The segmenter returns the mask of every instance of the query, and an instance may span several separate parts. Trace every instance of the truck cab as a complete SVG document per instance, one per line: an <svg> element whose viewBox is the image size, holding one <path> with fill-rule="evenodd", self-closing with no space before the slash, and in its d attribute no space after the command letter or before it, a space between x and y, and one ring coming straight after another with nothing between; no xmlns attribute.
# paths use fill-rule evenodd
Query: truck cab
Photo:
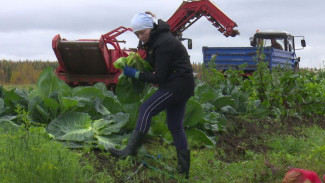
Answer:
<svg viewBox="0 0 325 183"><path fill-rule="evenodd" d="M301 46L303 49L306 45L306 43L304 37L305 36L294 36L287 32L283 31L257 31L254 35L254 36L250 38L250 44L251 46L256 47L258 43L260 43L264 45L266 47L272 47L272 39L275 40L282 46L283 50L291 52L293 52L296 50L295 42L295 38L299 38L298 37L302 38L301 41ZM296 49L301 49L302 48L298 48ZM263 41L263 43L260 42Z"/></svg>

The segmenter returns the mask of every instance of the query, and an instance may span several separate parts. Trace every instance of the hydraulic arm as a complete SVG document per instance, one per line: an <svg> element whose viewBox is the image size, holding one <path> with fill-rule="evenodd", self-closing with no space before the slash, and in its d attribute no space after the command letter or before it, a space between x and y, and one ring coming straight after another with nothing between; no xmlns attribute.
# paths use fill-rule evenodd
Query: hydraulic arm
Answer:
<svg viewBox="0 0 325 183"><path fill-rule="evenodd" d="M204 16L222 33L227 37L230 36L234 37L239 34L238 30L235 30L232 28L237 27L237 24L225 15L218 7L208 0L200 0L194 1L184 1L176 11L169 19L167 22L171 27L171 31L181 40L183 30L184 31L203 16Z"/></svg>

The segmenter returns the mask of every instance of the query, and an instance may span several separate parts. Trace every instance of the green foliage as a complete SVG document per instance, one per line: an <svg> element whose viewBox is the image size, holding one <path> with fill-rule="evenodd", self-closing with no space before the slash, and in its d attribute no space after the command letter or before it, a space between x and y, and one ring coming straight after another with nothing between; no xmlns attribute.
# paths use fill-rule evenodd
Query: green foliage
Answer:
<svg viewBox="0 0 325 183"><path fill-rule="evenodd" d="M108 91L104 85L98 84L92 87L83 87L71 88L67 86L57 87L56 83L47 83L29 92L17 89L9 91L3 89L3 94L0 98L0 127L6 131L15 130L9 133L1 133L0 145L1 172L0 177L3 182L19 182L23 180L30 182L35 182L35 175L39 175L37 180L45 182L123 182L127 179L136 182L152 181L163 182L187 182L179 177L171 178L166 174L144 167L134 174L144 159L151 167L158 168L170 174L169 167L176 167L174 147L165 145L171 142L171 136L165 123L166 119L165 113L161 113L153 119L150 135L164 137L164 145L154 146L150 144L147 150L154 154L162 154L163 158L158 161L149 161L142 156L135 159L130 159L116 161L107 155L109 167L99 170L95 169L77 155L52 139L63 141L70 147L87 148L99 147L105 149L114 146L120 146L127 138L125 128L130 122L131 115L136 119L138 105L157 89L151 87L139 103L125 105L120 103L116 95ZM258 91L251 84L251 79L242 80L232 79L231 83L226 77L227 83L222 82L214 88L204 82L199 82L195 90L195 94L188 103L185 122L186 132L192 150L190 182L280 182L289 167L300 167L313 170L320 174L325 172L323 164L325 158L324 143L324 131L318 127L304 129L300 137L290 136L279 136L265 137L270 148L269 152L263 155L247 150L242 156L241 160L234 162L224 162L218 159L228 156L219 148L201 148L205 147L214 147L218 137L218 133L225 130L228 115L237 115L254 116L260 112L266 117L265 109L279 109L281 115L290 115L294 109L295 114L305 115L303 109L309 109L308 114L322 113L322 105L313 105L306 103L297 108L293 105L289 108L284 107L275 99L267 105L257 98L251 91ZM298 73L283 73L279 70L267 74L281 78L273 82L273 86L289 87L280 91L287 94L280 97L287 97L288 102L294 102L299 105L298 101L321 102L323 96L319 92L323 91L322 74L304 72ZM34 114L41 115L37 113L32 113L28 108L36 103L49 114L54 114L47 123L43 123L48 129L32 127L36 123ZM59 80L51 79L51 75L45 75L44 81L51 82L60 82ZM17 156L22 156L27 167L33 167L32 171L23 166L23 160L18 160ZM23 127L29 126L28 131L16 124L22 124ZM304 95L303 100L297 100L299 95ZM15 156L16 164L10 163ZM37 141L48 145L37 145ZM32 141L28 145L26 138ZM99 167L96 161L91 163ZM311 88L303 90L306 85ZM63 166L62 170L54 168ZM83 153L89 156L91 152ZM305 76L309 81L304 81ZM56 158L60 155L61 159ZM80 165L81 160L84 164Z"/></svg>
<svg viewBox="0 0 325 183"><path fill-rule="evenodd" d="M302 72L295 73L292 71L275 70L271 72L263 71L263 77L253 75L250 79L246 89L252 93L251 97L255 99L261 100L261 104L266 107L270 110L272 115L277 116L282 116L286 115L293 116L307 115L318 114L324 114L324 103L325 99L323 95L324 91L324 82L318 79L316 79L320 73L316 73ZM263 80L260 78L268 78Z"/></svg>
<svg viewBox="0 0 325 183"><path fill-rule="evenodd" d="M247 79L243 79L242 75L244 74L242 69L245 68L245 65L241 66L238 70L230 69L222 73L214 69L215 65L214 59L212 58L208 66L203 67L202 80L207 83L213 88L219 90L225 96L231 96L231 99L236 99L235 104L230 106L235 109L230 111L237 112L250 116L264 117L269 116L275 117L279 119L284 116L292 116L299 117L303 115L325 114L324 81L324 71L313 72L307 71L294 72L293 70L282 68L273 68L270 72L268 61L265 56L263 46L259 45L256 54L254 58L258 69ZM228 103L231 103L229 99Z"/></svg>
<svg viewBox="0 0 325 183"><path fill-rule="evenodd" d="M194 96L188 101L184 123L187 130L196 129L203 134L198 142L208 146L214 143L217 133L226 130L227 115L238 115L262 118L268 115L278 118L288 115L298 117L302 115L325 114L325 102L325 84L322 72L317 73L305 72L293 72L275 68L271 73L264 62L258 62L258 70L247 79L243 79L241 70L230 69L223 74L211 67L206 68L205 80L197 82ZM107 90L104 84L98 83L91 87L81 87L71 88L55 76L52 69L48 68L41 74L37 84L37 88L30 91L17 89L7 90L1 90L0 111L1 116L14 116L7 124L12 123L21 124L22 120L18 116L17 106L27 111L27 115L33 125L48 125L55 122L58 117L68 112L74 112L88 115L91 128L97 120L105 120L109 116L116 116L120 111L128 116L128 121L122 125L114 123L104 123L107 127L116 125L120 129L113 129L116 135L126 134L136 126L139 105L154 92L156 88L147 86L139 93L135 93L130 84L124 83L122 78L119 83L127 87L118 91L116 95ZM153 118L151 134L164 137L167 141L171 142L165 122L167 117L163 114ZM101 136L91 135L91 138L84 138L85 142L96 146L100 143L105 148L118 143L108 142L109 136ZM126 57L124 62L131 62L135 56L131 54L130 58ZM189 139L192 135L198 133L189 133ZM126 81L131 79L125 76ZM78 121L70 118L68 120ZM205 136L212 141L207 140Z"/></svg>
<svg viewBox="0 0 325 183"><path fill-rule="evenodd" d="M304 141L304 138L296 138L290 135L288 136L283 137L281 136L276 136L269 139L270 146L276 154L282 151L291 155L295 155L300 154L308 149L302 141Z"/></svg>
<svg viewBox="0 0 325 183"><path fill-rule="evenodd" d="M191 172L191 182L232 182L236 183L245 182L281 182L286 172L293 168L302 168L315 171L321 176L325 171L325 167L323 165L324 151L323 147L324 137L324 130L316 126L313 127L304 129L302 133L307 136L304 137L284 136L283 137L277 136L266 137L271 148L268 153L260 154L250 151L246 151L241 160L233 162L224 162L219 160L219 156L224 156L221 149L197 149L192 151Z"/></svg>
<svg viewBox="0 0 325 183"><path fill-rule="evenodd" d="M285 71L281 69L268 70L264 62L259 62L257 72L245 79L241 76L243 71L232 69L222 73L209 66L202 80L198 80L194 96L187 102L184 126L193 154L191 172L193 182L244 182L280 182L288 167L302 166L307 169L312 168L318 172L325 172L322 163L325 159L324 136L318 134L325 134L322 130L316 127L305 129L301 137L291 136L280 136L264 137L268 139L267 144L272 150L263 156L250 151L245 151L241 161L229 163L221 162L218 158L228 156L220 149L203 149L203 147L215 147L220 132L227 131L226 127L229 116L241 116L245 118L285 117L290 116L299 117L305 115L325 115L325 91L324 72L315 72L305 71L297 72ZM72 148L98 148L105 149L115 146L122 147L127 140L129 131L134 128L137 118L139 105L158 89L154 87L148 87L141 91L141 95L131 94L125 97L123 92L115 94L107 89L103 83L98 83L93 86L71 88L53 74L53 69L49 68L42 73L35 88L28 91L15 88L8 90L0 88L0 127L7 131L12 131L26 134L33 134L38 138L34 133L35 129L42 129L34 126L44 126L47 131L41 133L44 138L44 143L54 142L51 138L55 139ZM172 139L166 124L166 114L163 112L153 118L149 134L153 137L162 137L164 145L172 143ZM155 180L166 181L171 179L162 174L157 177L157 173L143 171L140 177L135 176L134 180L140 182L155 177ZM121 161L115 175L123 176L123 171L127 170L130 175L136 165L131 160ZM101 177L111 170L103 170L102 174L91 178L98 180L105 180ZM15 149L8 143L3 143L6 147L0 149ZM174 151L167 159L174 163ZM45 147L55 149L63 147L56 144L54 148L50 145ZM73 179L80 182L78 171ZM16 141L15 145L23 147L22 142ZM4 140L9 137L8 133L3 133ZM92 167L85 166L93 175ZM6 178L8 183L17 179ZM87 179L92 176L86 173ZM29 156L32 161L36 157ZM52 179L59 181L57 177ZM9 135L15 136L14 132ZM46 161L42 159L38 162ZM46 153L50 153L49 149Z"/></svg>
<svg viewBox="0 0 325 183"><path fill-rule="evenodd" d="M118 83L115 91L120 102L124 104L128 104L138 102L144 97L147 92L149 88L149 84L134 78L128 77L123 74L125 73L122 73L119 77L119 81ZM114 61L114 67L119 68L117 69L122 69L127 65L139 71L152 71L153 69L148 62L144 61L137 53L133 52L132 52L127 56L129 57L123 57L119 58L115 63Z"/></svg>
<svg viewBox="0 0 325 183"><path fill-rule="evenodd" d="M3 99L2 97L4 104L4 113L2 114L15 114L16 106L17 105L19 104L22 107L26 109L28 106L28 92L25 90L15 89L13 89L9 91L3 90Z"/></svg>
<svg viewBox="0 0 325 183"><path fill-rule="evenodd" d="M218 72L215 68L215 64L214 59L213 57L207 66L203 64L202 67L202 75L201 77L202 81L206 82L208 85L215 89L220 89L220 86L224 81L225 83L226 79L224 75L219 71Z"/></svg>
<svg viewBox="0 0 325 183"><path fill-rule="evenodd" d="M312 161L323 162L325 161L325 134L324 132L325 130L318 128L320 127L314 126L310 128L309 128L304 131L304 134L308 137L307 142L307 143L311 144L309 146L310 152L308 158L308 159Z"/></svg>
<svg viewBox="0 0 325 183"><path fill-rule="evenodd" d="M93 147L101 147L105 149L112 148L119 144L125 136L118 135L122 127L127 123L128 119L128 115L123 113L118 113L114 115L108 115L103 118L98 120L92 121L90 116L86 113L76 112L66 112L55 119L48 125L48 129L49 133L53 135L55 139L65 141L71 143L76 148L78 143L82 148L86 144L94 143Z"/></svg>
<svg viewBox="0 0 325 183"><path fill-rule="evenodd" d="M45 128L39 128L31 127L28 132L23 129L3 132L0 133L0 162L1 160L0 169L0 178L1 182L44 182L79 182L84 179L83 171L87 171L87 169L82 167L79 163L80 157L66 148L62 146L62 144L58 142L50 140L50 138L44 129Z"/></svg>
<svg viewBox="0 0 325 183"><path fill-rule="evenodd" d="M17 89L10 91L4 90L4 99L0 100L2 115L11 115L14 117L6 121L6 124L23 124L27 130L31 125L45 126L49 133L53 135L55 139L65 142L69 147L78 148L89 146L107 149L114 146L122 146L122 140L127 138L126 134L135 127L140 104L156 90L153 86L142 92L141 96L136 100L133 99L140 95L132 93L128 97L135 101L128 101L131 103L124 103L120 102L119 98L123 98L124 93L120 93L114 94L110 91L108 91L103 83L98 83L93 86L81 87L72 88L57 78L54 74L52 69L48 68L43 71L37 84L37 88L29 92ZM186 109L185 125L189 139L193 139L192 146L213 146L215 143L214 133L224 130L225 118L221 113L225 112L229 113L234 111L233 107L226 101L222 103L214 102L229 97L224 96L220 93L214 100L205 103L198 97L193 97L188 101ZM167 120L165 115L161 115L154 118L152 129L153 134L164 137L168 142L172 142L167 126L163 122ZM202 88L209 88L206 84L202 83ZM214 94L215 90L211 88L210 92ZM26 121L31 121L27 125ZM198 89L197 92L203 92Z"/></svg>
<svg viewBox="0 0 325 183"><path fill-rule="evenodd" d="M124 127L129 120L129 115L121 112L122 108L120 103L115 95L111 91L107 91L106 86L100 82L91 87L83 87L71 88L55 76L52 69L48 67L41 75L36 89L28 93L24 90L15 89L10 91L4 91L3 98L0 102L0 107L2 116L0 118L6 126L13 124L23 124L27 130L31 125L41 125L48 126L49 132L53 134L56 139L66 141L70 147L81 147L89 144L95 147L99 146L105 148L111 147L117 145L121 138L118 140L116 136L120 132L123 139ZM94 127L95 129L89 130L88 127ZM80 146L80 138L82 142ZM10 118L7 116L14 116ZM101 124L99 127L97 124Z"/></svg>
<svg viewBox="0 0 325 183"><path fill-rule="evenodd" d="M23 108L18 104L17 103L17 107L15 112L17 113L17 119L18 123L22 126L28 131L32 124L29 116L29 113L24 110L24 108Z"/></svg>
<svg viewBox="0 0 325 183"><path fill-rule="evenodd" d="M196 128L186 129L186 134L188 138L189 143L191 147L200 147L209 146L211 147L215 146L216 143L214 139L209 138L202 130Z"/></svg>

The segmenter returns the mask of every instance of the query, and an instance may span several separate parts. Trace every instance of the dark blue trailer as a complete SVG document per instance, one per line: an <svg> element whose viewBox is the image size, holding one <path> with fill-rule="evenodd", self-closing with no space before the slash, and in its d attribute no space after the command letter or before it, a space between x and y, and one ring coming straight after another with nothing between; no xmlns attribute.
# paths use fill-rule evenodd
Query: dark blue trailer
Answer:
<svg viewBox="0 0 325 183"><path fill-rule="evenodd" d="M210 61L214 61L217 70L228 70L229 68L238 69L240 65L247 64L247 65L243 70L247 72L252 72L257 70L257 63L258 59L256 55L258 50L257 47L203 47L202 52L203 50L203 61L207 67ZM262 49L265 56L265 61L269 67L271 69L275 67L279 67L291 69L295 69L300 61L295 57L294 52L290 52L272 48L270 47L266 47Z"/></svg>

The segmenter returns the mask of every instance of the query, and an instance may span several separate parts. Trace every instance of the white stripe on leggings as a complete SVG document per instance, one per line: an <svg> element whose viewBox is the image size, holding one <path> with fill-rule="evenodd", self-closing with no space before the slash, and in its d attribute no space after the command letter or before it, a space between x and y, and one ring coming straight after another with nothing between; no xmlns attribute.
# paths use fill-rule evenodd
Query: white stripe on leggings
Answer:
<svg viewBox="0 0 325 183"><path fill-rule="evenodd" d="M155 108L156 107L161 103L168 98L174 94L172 93L168 94L170 93L168 91L167 93L163 95L160 97L149 106L146 110L143 116L141 123L140 130L139 130L141 133L141 130L143 122L145 121L145 125L143 131L143 133L146 128L147 124L147 123L149 116L149 115ZM163 99L159 102L158 102L161 98L167 96L165 95L170 94L165 98ZM147 114L147 116L145 120L144 120L144 119ZM157 101L158 103L155 105L155 104ZM150 110L149 112L147 111ZM153 106L154 104L155 106Z"/></svg>

